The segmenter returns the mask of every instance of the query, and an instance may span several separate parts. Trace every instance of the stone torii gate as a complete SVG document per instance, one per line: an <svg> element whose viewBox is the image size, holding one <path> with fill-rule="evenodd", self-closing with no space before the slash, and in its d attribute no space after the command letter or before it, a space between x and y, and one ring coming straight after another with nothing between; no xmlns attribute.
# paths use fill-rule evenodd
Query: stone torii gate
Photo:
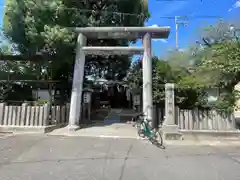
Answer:
<svg viewBox="0 0 240 180"><path fill-rule="evenodd" d="M74 28L74 31L79 34L77 40L76 55L73 80L70 109L69 122L68 124L69 130L75 130L79 128L79 121L81 113L81 106L83 85L83 81L85 60L85 56L89 54L94 55L109 55L113 54L118 55L130 55L139 54L143 53L143 65L142 63L143 71L143 111L146 115L149 120L152 120L153 114L152 86L152 55L151 40L154 39L168 38L170 31L170 27L86 27L84 28ZM86 46L86 42L87 38L92 39L124 39L133 40L139 38L143 38L143 47L95 47L97 46L90 47Z"/></svg>

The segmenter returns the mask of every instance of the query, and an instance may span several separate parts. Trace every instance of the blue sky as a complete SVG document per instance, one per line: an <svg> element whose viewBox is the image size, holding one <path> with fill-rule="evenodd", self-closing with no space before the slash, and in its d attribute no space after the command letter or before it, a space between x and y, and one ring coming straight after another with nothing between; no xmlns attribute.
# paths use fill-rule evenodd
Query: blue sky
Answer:
<svg viewBox="0 0 240 180"><path fill-rule="evenodd" d="M216 23L217 18L200 18L200 16L218 16L228 20L233 19L240 15L240 0L185 0L180 1L172 0L172 3L170 0L166 1L160 0L149 0L149 9L151 13L151 17L146 24L146 26L158 25L159 26L170 26L171 30L170 36L167 40L163 40L153 41L152 45L154 54L158 56L164 54L169 50L175 48L175 28L174 19L170 19L162 18L168 16L172 17L177 16L187 16L188 18L186 27L180 26L179 29L179 47L184 49L185 48L196 41L200 35L200 31L207 25ZM140 45L140 43L137 44Z"/></svg>
<svg viewBox="0 0 240 180"><path fill-rule="evenodd" d="M3 17L4 5L4 0L0 0L0 27L2 24Z"/></svg>
<svg viewBox="0 0 240 180"><path fill-rule="evenodd" d="M157 40L153 41L153 50L154 54L159 56L165 54L169 50L175 48L175 30L174 19L163 18L163 17L186 16L188 17L187 23L187 27L179 26L179 47L183 49L189 45L194 43L198 38L200 34L201 29L207 25L216 23L217 18L195 18L201 16L219 16L225 19L231 19L235 18L240 15L240 0L178 0L148 0L149 4L149 9L151 14L151 18L146 22L146 26L158 25L159 26L170 26L171 30L170 37L166 40ZM4 0L0 0L0 25L2 24L2 20L4 7ZM142 45L138 41L137 46Z"/></svg>

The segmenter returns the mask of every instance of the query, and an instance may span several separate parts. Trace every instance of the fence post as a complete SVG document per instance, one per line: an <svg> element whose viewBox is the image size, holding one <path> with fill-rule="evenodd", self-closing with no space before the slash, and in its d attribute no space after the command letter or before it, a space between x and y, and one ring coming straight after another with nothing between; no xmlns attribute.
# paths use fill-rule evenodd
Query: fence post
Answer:
<svg viewBox="0 0 240 180"><path fill-rule="evenodd" d="M67 103L66 106L66 123L68 124L69 117L70 107L70 103Z"/></svg>
<svg viewBox="0 0 240 180"><path fill-rule="evenodd" d="M21 116L22 106L17 106L16 120L16 125L19 126L21 125Z"/></svg>
<svg viewBox="0 0 240 180"><path fill-rule="evenodd" d="M181 138L181 135L180 135L178 126L175 121L176 121L175 116L175 109L174 92L174 84L172 83L166 83L165 86L165 120L164 120L162 129L163 133L163 137L166 139L177 139Z"/></svg>
<svg viewBox="0 0 240 180"><path fill-rule="evenodd" d="M61 106L56 106L56 123L57 125L61 124Z"/></svg>
<svg viewBox="0 0 240 180"><path fill-rule="evenodd" d="M34 119L35 111L35 107L34 106L30 106L30 126L34 126L35 125L34 122L35 122Z"/></svg>
<svg viewBox="0 0 240 180"><path fill-rule="evenodd" d="M44 111L44 106L39 106L39 118L38 116L39 119L38 124L39 126L43 126L44 118L43 120L44 114L43 115Z"/></svg>
<svg viewBox="0 0 240 180"><path fill-rule="evenodd" d="M66 120L65 121L66 117L66 106L64 105L60 107L61 109L61 115L60 120L60 124L64 124Z"/></svg>
<svg viewBox="0 0 240 180"><path fill-rule="evenodd" d="M9 113L9 106L6 106L5 104L4 111L4 125L8 125L9 115L8 117Z"/></svg>
<svg viewBox="0 0 240 180"><path fill-rule="evenodd" d="M43 118L43 126L48 126L49 124L49 118L50 104L46 103L45 105L44 103L44 106L43 115L44 113Z"/></svg>
<svg viewBox="0 0 240 180"><path fill-rule="evenodd" d="M36 106L35 104L34 109L34 113L35 111L34 116L34 126L39 126L39 107L41 106Z"/></svg>
<svg viewBox="0 0 240 180"><path fill-rule="evenodd" d="M179 114L179 108L177 107L176 106L174 112L175 110L175 115L174 113L175 117L175 124L179 126L177 127L180 127L180 123Z"/></svg>
<svg viewBox="0 0 240 180"><path fill-rule="evenodd" d="M16 126L17 125L16 121L17 123L16 118L17 120L16 114L17 110L17 106L12 106L12 119L11 124L12 126Z"/></svg>
<svg viewBox="0 0 240 180"><path fill-rule="evenodd" d="M29 107L27 103L26 108L26 121L25 125L28 126L30 126L30 118L31 112L31 108L30 105Z"/></svg>
<svg viewBox="0 0 240 180"><path fill-rule="evenodd" d="M153 105L153 120L152 124L153 122L153 127L157 128L159 124L159 118L158 113L159 115L158 109L156 105Z"/></svg>
<svg viewBox="0 0 240 180"><path fill-rule="evenodd" d="M91 119L91 103L92 102L88 103L88 123L90 123Z"/></svg>
<svg viewBox="0 0 240 180"><path fill-rule="evenodd" d="M5 107L5 103L0 103L0 125L4 125L4 113Z"/></svg>
<svg viewBox="0 0 240 180"><path fill-rule="evenodd" d="M8 106L9 110L8 108L8 115L7 119L8 117L8 121L7 125L10 126L12 125L12 121L13 111L13 106Z"/></svg>
<svg viewBox="0 0 240 180"><path fill-rule="evenodd" d="M81 118L79 121L80 126L81 125L85 123L86 117L86 103L82 103L81 108L82 108L81 113L82 111Z"/></svg>
<svg viewBox="0 0 240 180"><path fill-rule="evenodd" d="M230 116L232 124L232 128L233 130L237 129L237 125L236 120L234 114L234 112L230 114L232 115Z"/></svg>

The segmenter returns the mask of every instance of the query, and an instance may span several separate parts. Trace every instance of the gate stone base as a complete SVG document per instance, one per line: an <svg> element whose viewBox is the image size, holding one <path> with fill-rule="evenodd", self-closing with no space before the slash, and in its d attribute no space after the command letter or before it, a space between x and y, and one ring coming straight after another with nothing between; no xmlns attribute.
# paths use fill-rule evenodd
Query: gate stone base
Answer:
<svg viewBox="0 0 240 180"><path fill-rule="evenodd" d="M178 125L164 125L162 128L162 135L164 140L183 140L183 136L182 133L179 132L179 130Z"/></svg>
<svg viewBox="0 0 240 180"><path fill-rule="evenodd" d="M68 126L68 128L69 132L73 132L78 130L81 129L81 126L74 125L72 126Z"/></svg>

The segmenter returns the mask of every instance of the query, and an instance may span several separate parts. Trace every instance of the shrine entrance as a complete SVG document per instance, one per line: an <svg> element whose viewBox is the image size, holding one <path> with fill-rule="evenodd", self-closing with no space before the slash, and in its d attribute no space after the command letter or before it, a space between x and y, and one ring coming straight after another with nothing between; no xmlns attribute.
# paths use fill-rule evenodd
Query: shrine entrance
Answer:
<svg viewBox="0 0 240 180"><path fill-rule="evenodd" d="M110 83L106 83L101 86L101 88L100 92L95 92L94 99L93 97L93 101L99 101L99 108L103 107L116 108L131 108L130 103L131 105L131 98L129 94L128 93L128 88L120 83L116 82L112 82Z"/></svg>
<svg viewBox="0 0 240 180"><path fill-rule="evenodd" d="M110 86L110 93L111 93L109 97L110 98L110 102L111 108L130 108L129 105L129 99L127 99L127 91L126 87L123 86L119 84L113 84L111 88Z"/></svg>
<svg viewBox="0 0 240 180"><path fill-rule="evenodd" d="M89 54L94 55L126 55L143 54L143 90L142 94L143 98L142 102L143 106L143 112L149 120L152 120L153 114L152 87L152 57L151 40L154 39L167 38L170 31L170 27L86 27L84 28L74 28L74 31L79 34L77 42L76 53L75 65L74 70L72 90L71 99L69 121L69 130L74 130L79 128L79 121L81 112L81 108L83 85L83 81L85 60L85 56ZM143 38L143 47L113 47L115 46L107 47L92 47L86 46L86 39L122 39L135 40L139 38ZM119 93L117 96L118 97L112 96L111 103L113 106L117 106L121 97ZM121 101L123 106L123 101Z"/></svg>

